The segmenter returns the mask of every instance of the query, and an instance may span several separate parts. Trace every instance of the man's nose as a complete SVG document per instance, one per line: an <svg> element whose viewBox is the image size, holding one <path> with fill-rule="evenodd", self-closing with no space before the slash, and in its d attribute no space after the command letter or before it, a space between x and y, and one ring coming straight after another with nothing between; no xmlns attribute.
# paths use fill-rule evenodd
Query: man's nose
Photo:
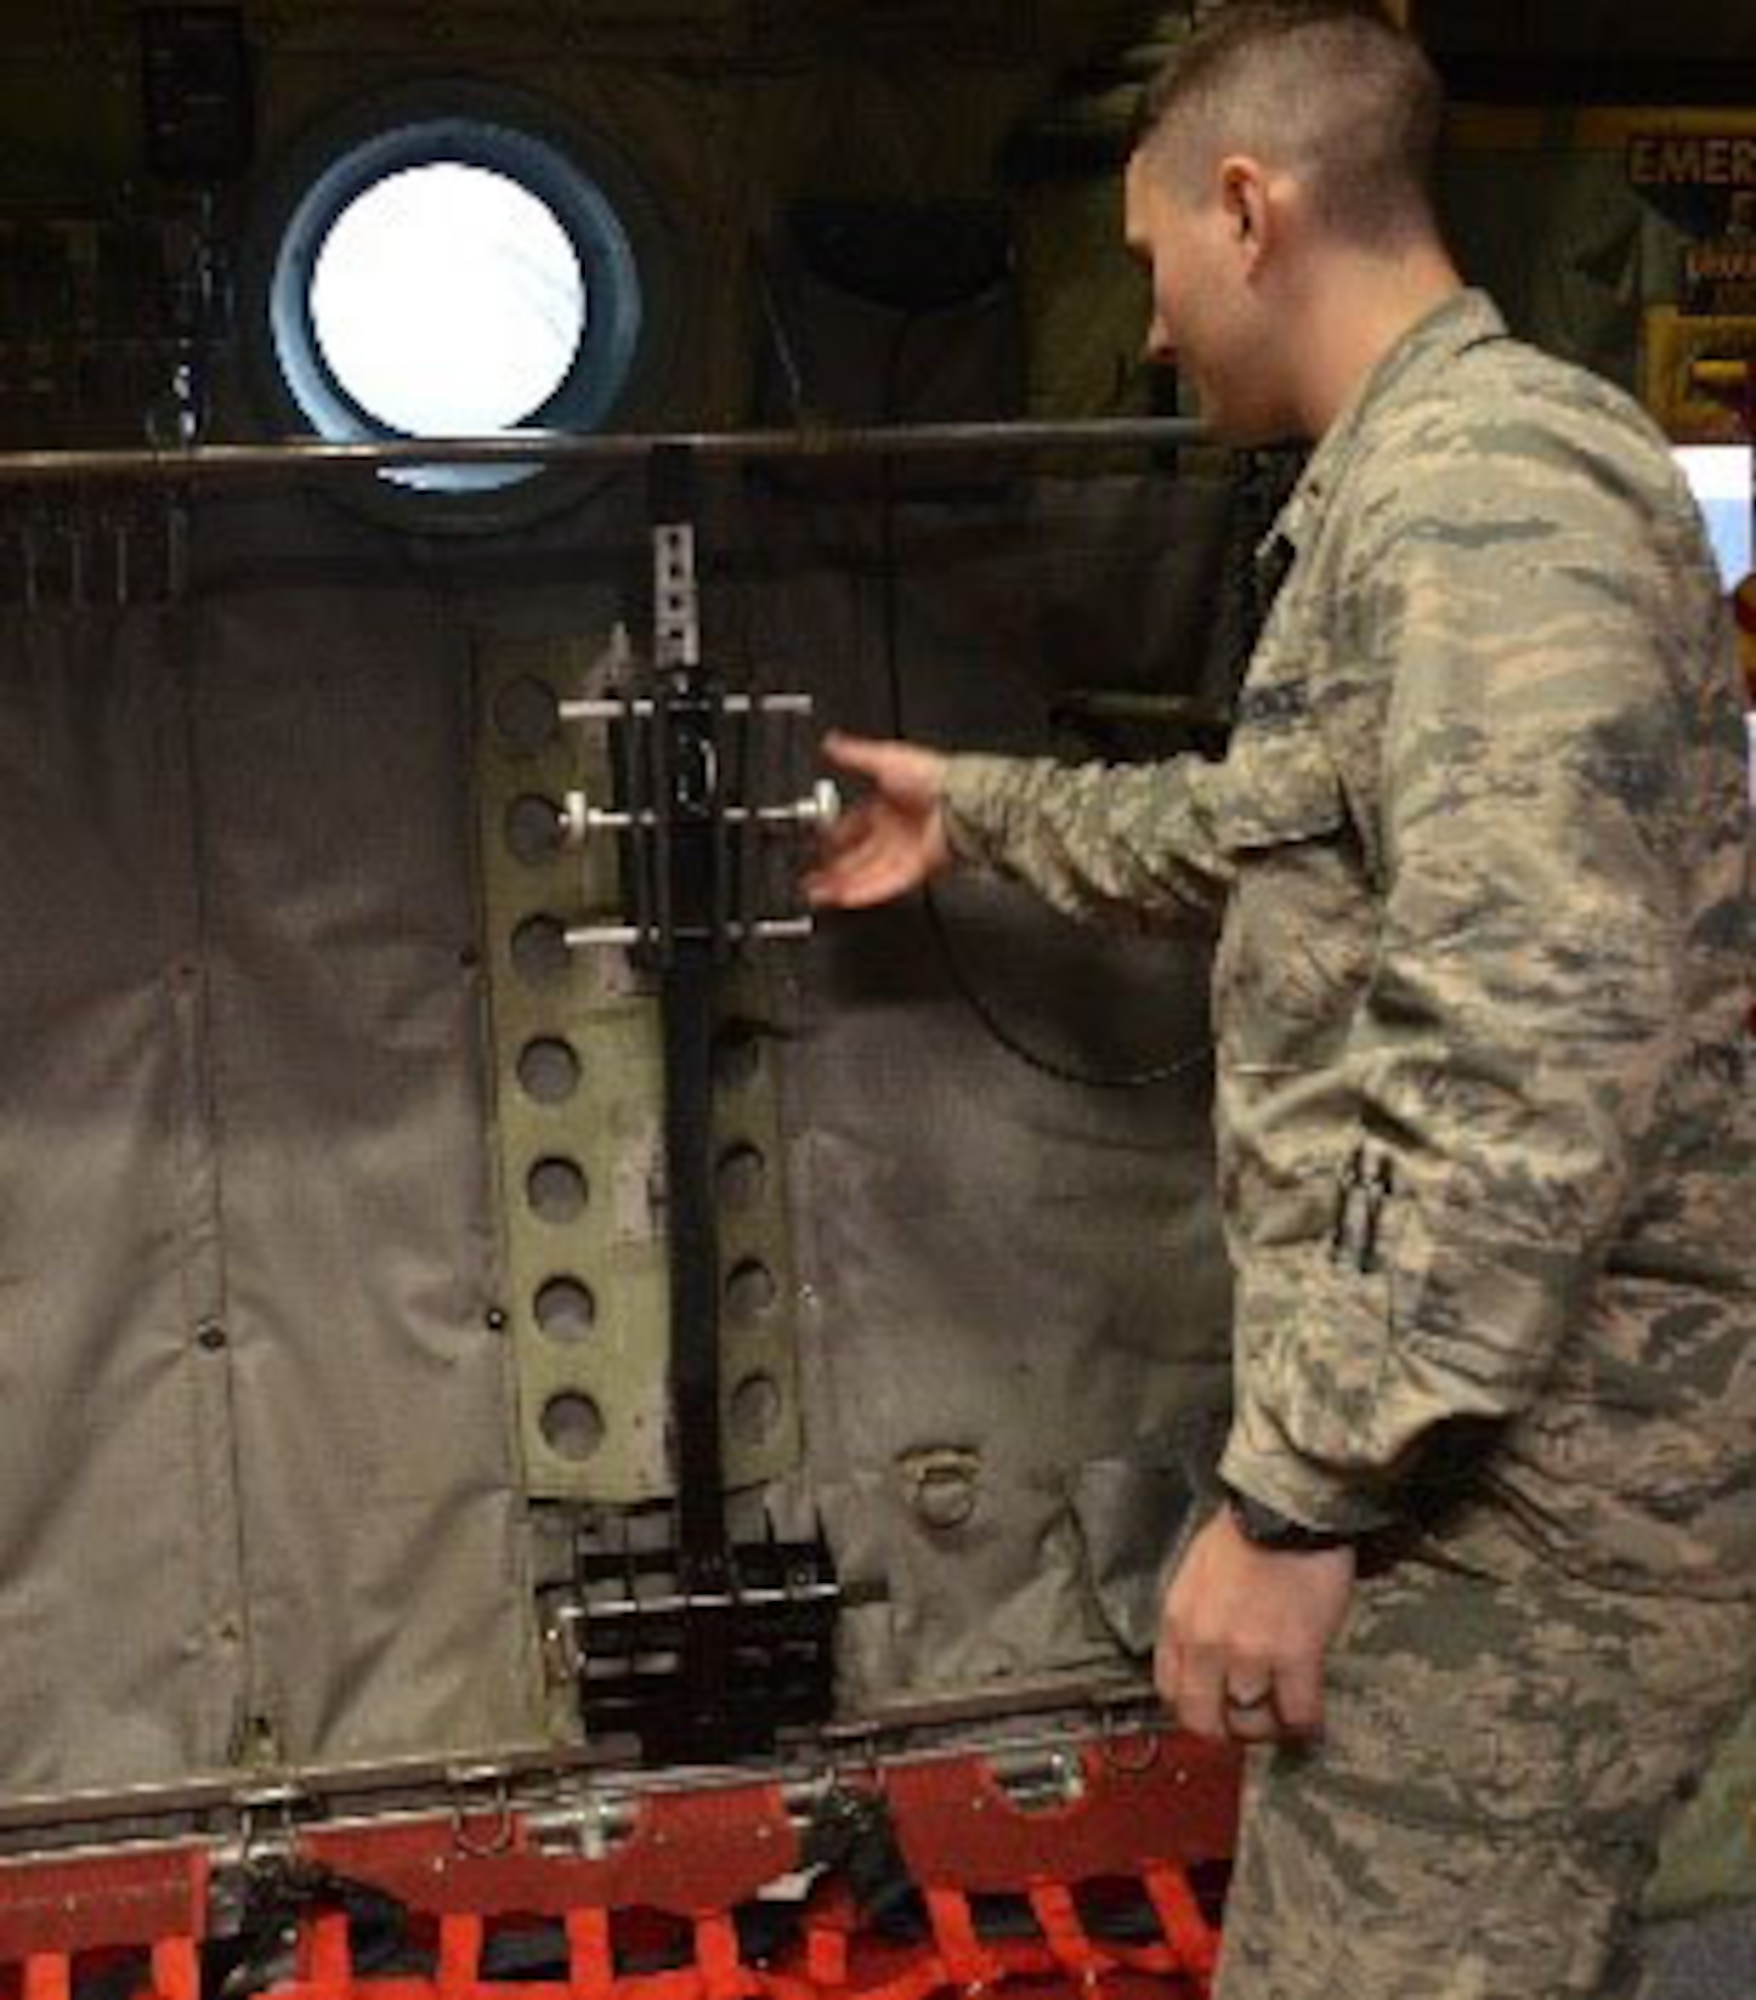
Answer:
<svg viewBox="0 0 1756 2000"><path fill-rule="evenodd" d="M1175 365L1176 355L1175 344L1162 318L1155 316L1149 324L1142 346L1141 359L1146 365L1167 367Z"/></svg>

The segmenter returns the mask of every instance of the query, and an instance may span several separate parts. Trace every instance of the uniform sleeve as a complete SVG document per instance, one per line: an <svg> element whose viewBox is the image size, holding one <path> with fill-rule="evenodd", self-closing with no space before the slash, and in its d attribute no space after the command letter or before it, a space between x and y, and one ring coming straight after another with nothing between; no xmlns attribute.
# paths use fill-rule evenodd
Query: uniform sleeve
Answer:
<svg viewBox="0 0 1756 2000"><path fill-rule="evenodd" d="M951 844L959 859L1029 886L1063 914L1136 933L1216 924L1232 871L1215 833L1215 811L1224 768L1191 755L1149 765L1062 765L1051 761L960 755L949 759L944 793Z"/></svg>
<svg viewBox="0 0 1756 2000"><path fill-rule="evenodd" d="M1722 657L1712 592L1686 532L1660 504L1640 504L1631 475L1488 448L1462 478L1410 483L1391 536L1368 561L1358 586L1357 637L1375 672L1391 677L1381 765L1382 913L1373 970L1341 1055L1336 1100L1354 1120L1343 1136L1332 1234L1271 1270L1240 1273L1241 1288L1279 1286L1282 1310L1239 1370L1240 1405L1222 1471L1229 1481L1309 1523L1356 1531L1390 1520L1426 1446L1523 1410L1544 1383L1640 1181L1657 1095L1687 1031L1683 1000L1701 722Z"/></svg>

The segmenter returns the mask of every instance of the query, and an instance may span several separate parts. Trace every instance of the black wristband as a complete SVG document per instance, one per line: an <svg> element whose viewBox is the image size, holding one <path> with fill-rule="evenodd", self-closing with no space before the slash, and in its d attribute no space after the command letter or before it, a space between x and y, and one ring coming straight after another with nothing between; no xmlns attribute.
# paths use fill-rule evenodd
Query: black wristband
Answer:
<svg viewBox="0 0 1756 2000"><path fill-rule="evenodd" d="M1281 1553L1316 1553L1351 1545L1357 1537L1342 1531L1314 1528L1292 1519L1252 1496L1227 1488L1228 1507L1233 1520L1243 1537L1255 1547Z"/></svg>

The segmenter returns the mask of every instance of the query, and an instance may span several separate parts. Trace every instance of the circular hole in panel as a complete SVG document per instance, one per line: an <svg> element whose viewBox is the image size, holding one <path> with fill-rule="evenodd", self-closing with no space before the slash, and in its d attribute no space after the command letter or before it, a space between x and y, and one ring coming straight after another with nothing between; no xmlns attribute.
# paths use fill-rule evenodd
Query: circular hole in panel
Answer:
<svg viewBox="0 0 1756 2000"><path fill-rule="evenodd" d="M542 1104L559 1104L571 1097L581 1083L581 1066L579 1057L570 1044L557 1038L544 1037L528 1042L517 1057L518 1082L529 1097Z"/></svg>
<svg viewBox="0 0 1756 2000"><path fill-rule="evenodd" d="M535 755L556 738L560 728L559 700L550 685L534 676L522 676L508 682L496 692L492 703L494 723L505 746L516 754Z"/></svg>
<svg viewBox="0 0 1756 2000"><path fill-rule="evenodd" d="M764 1156L758 1148L749 1144L737 1144L725 1150L720 1156L716 1170L718 1195L723 1206L732 1212L747 1213L758 1207L764 1197L767 1171Z"/></svg>
<svg viewBox="0 0 1756 2000"><path fill-rule="evenodd" d="M749 1446L762 1446L771 1438L779 1422L782 1409L781 1391L773 1376L758 1372L740 1382L733 1394L730 1413L732 1430L738 1440Z"/></svg>
<svg viewBox="0 0 1756 2000"><path fill-rule="evenodd" d="M777 1286L772 1272L759 1259L746 1259L734 1266L725 1280L725 1301L728 1318L747 1322L763 1316L773 1308L777 1297Z"/></svg>
<svg viewBox="0 0 1756 2000"><path fill-rule="evenodd" d="M535 985L547 985L563 977L569 969L571 957L566 941L565 926L559 919L546 914L531 917L516 925L511 942L511 957L514 968L526 982Z"/></svg>
<svg viewBox="0 0 1756 2000"><path fill-rule="evenodd" d="M507 847L516 860L526 865L537 866L552 860L562 849L562 811L553 800L538 794L521 794L508 805L505 817L505 838Z"/></svg>
<svg viewBox="0 0 1756 2000"><path fill-rule="evenodd" d="M527 1202L532 1212L545 1222L560 1225L575 1221L586 1209L588 1198L588 1184L585 1172L573 1159L552 1155L540 1160L530 1168L526 1181Z"/></svg>
<svg viewBox="0 0 1756 2000"><path fill-rule="evenodd" d="M591 1332L596 1320L596 1301L588 1286L574 1276L558 1275L547 1280L535 1294L534 1309L538 1326L547 1337L562 1343L574 1343L584 1340Z"/></svg>
<svg viewBox="0 0 1756 2000"><path fill-rule="evenodd" d="M738 1089L748 1086L757 1075L761 1060L760 1038L746 1026L732 1025L717 1031L713 1044L713 1071L715 1083L721 1088Z"/></svg>
<svg viewBox="0 0 1756 2000"><path fill-rule="evenodd" d="M606 1428L601 1411L593 1399L578 1392L566 1391L552 1396L545 1404L540 1417L540 1428L545 1441L558 1456L576 1462L590 1458L602 1445Z"/></svg>

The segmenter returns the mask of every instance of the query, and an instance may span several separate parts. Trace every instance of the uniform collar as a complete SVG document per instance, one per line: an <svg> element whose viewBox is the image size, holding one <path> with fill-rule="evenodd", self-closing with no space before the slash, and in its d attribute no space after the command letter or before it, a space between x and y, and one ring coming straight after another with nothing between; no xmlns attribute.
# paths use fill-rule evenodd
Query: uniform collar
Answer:
<svg viewBox="0 0 1756 2000"><path fill-rule="evenodd" d="M1294 490L1256 553L1259 564L1283 560L1302 546L1364 438L1382 413L1428 383L1471 347L1506 335L1506 325L1495 303L1481 290L1463 287L1415 322L1375 365L1349 405L1329 428L1310 458Z"/></svg>

